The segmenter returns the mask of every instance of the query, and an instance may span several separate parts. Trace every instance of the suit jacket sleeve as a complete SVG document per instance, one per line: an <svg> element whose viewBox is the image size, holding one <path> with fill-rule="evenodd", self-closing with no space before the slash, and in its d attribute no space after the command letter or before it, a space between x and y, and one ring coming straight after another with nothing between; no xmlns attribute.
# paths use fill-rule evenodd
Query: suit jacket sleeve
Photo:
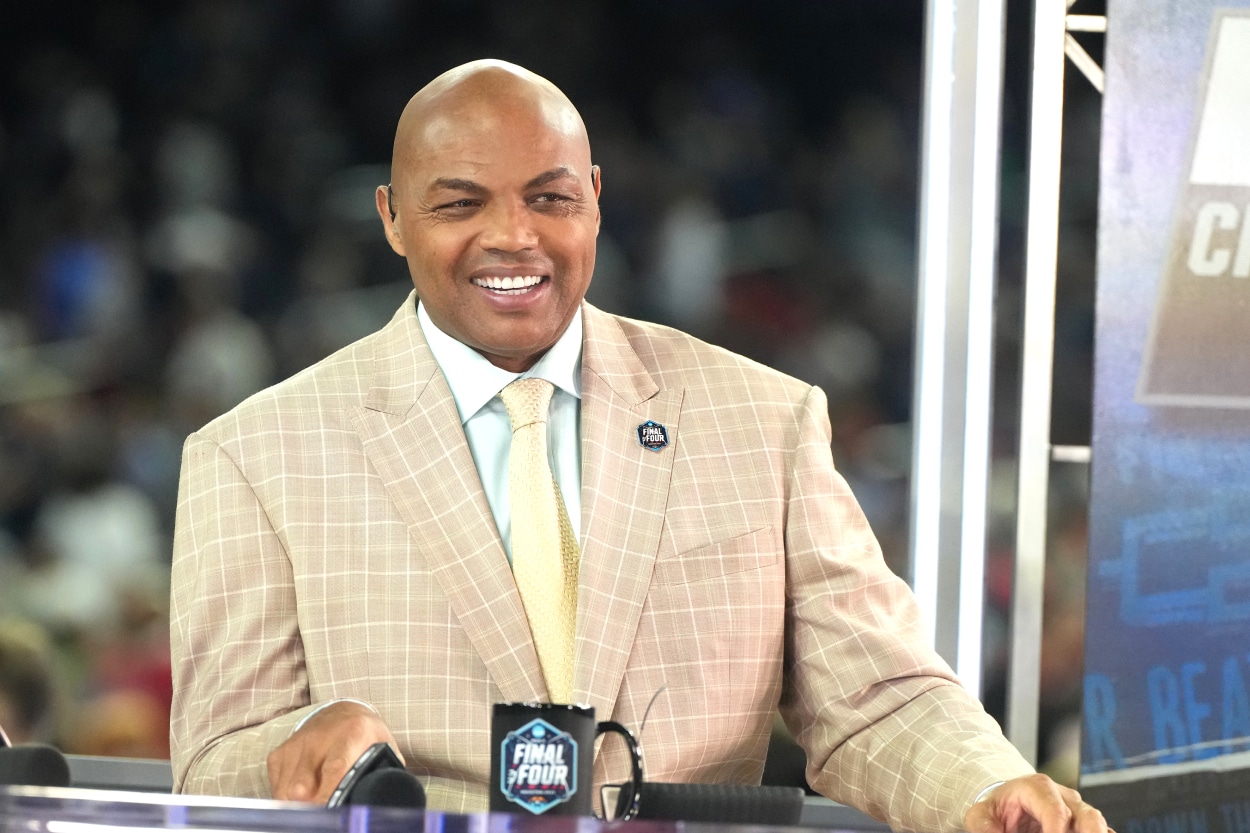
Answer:
<svg viewBox="0 0 1250 833"><path fill-rule="evenodd" d="M176 792L266 797L270 794L265 762L268 752L286 739L299 719L310 710L307 680L297 618L295 591L290 561L261 504L237 465L217 443L193 433L184 446L177 511L171 593L171 641L175 695L171 723L171 750Z"/></svg>
<svg viewBox="0 0 1250 833"><path fill-rule="evenodd" d="M946 663L931 650L908 586L886 569L877 542L847 485L832 465L826 400L819 388L812 389L803 408L790 478L786 529L788 622L781 712L808 755L808 780L820 792L890 822L897 829L960 830L964 813L980 790L994 782L1033 772L976 700L963 689Z"/></svg>

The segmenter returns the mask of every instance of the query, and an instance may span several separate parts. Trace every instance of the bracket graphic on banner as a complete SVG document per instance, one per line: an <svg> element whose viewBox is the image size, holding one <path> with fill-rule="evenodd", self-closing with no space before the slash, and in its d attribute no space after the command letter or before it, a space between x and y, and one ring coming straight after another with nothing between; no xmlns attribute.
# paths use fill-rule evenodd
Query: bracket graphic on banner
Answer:
<svg viewBox="0 0 1250 833"><path fill-rule="evenodd" d="M1207 64L1200 90L1200 116L1193 125L1186 182L1178 199L1169 252L1139 380L1138 399L1142 404L1226 408L1250 408L1250 89L1250 15L1243 10L1218 10L1211 33Z"/></svg>

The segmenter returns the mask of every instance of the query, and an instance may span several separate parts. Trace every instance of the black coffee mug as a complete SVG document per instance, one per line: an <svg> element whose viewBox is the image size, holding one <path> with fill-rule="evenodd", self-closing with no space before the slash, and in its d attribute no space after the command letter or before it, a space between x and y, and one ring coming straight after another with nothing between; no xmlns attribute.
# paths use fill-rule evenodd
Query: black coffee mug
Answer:
<svg viewBox="0 0 1250 833"><path fill-rule="evenodd" d="M605 732L615 732L624 739L631 755L633 797L623 818L631 818L636 814L643 776L641 754L637 741L628 729L616 721L596 722L593 706L537 703L500 703L493 706L492 727L490 812L524 812L547 816L589 816L593 814L593 760L595 738Z"/></svg>

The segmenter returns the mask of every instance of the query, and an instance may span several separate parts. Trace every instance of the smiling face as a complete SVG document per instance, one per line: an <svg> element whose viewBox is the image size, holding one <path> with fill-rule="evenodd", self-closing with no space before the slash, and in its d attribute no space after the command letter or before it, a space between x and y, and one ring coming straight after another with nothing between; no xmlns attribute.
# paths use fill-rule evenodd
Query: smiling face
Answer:
<svg viewBox="0 0 1250 833"><path fill-rule="evenodd" d="M586 292L593 272L599 220L597 171L591 170L589 146L581 119L565 97L547 82L520 69L491 62L461 68L438 78L410 101L397 130L391 189L378 188L377 205L393 249L406 258L416 290L433 322L445 332L479 352L497 366L517 373L528 369L565 331Z"/></svg>

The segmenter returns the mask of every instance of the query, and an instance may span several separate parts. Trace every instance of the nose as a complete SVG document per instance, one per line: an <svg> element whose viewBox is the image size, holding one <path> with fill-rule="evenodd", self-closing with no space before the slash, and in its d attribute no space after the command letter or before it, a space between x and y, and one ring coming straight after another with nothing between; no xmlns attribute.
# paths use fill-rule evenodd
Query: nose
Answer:
<svg viewBox="0 0 1250 833"><path fill-rule="evenodd" d="M525 203L502 200L493 200L484 213L484 227L479 237L480 244L484 249L508 252L517 252L535 247L537 243L537 234L532 223L532 216Z"/></svg>

